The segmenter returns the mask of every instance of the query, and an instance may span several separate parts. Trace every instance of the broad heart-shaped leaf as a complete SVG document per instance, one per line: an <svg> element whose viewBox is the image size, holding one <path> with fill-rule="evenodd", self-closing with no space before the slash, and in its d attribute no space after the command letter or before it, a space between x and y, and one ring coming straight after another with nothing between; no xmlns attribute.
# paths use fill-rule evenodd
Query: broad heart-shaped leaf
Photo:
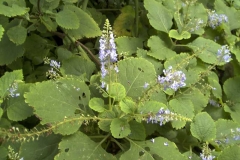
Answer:
<svg viewBox="0 0 240 160"><path fill-rule="evenodd" d="M102 112L106 110L104 106L104 102L103 99L99 98L94 98L90 99L89 103L89 107L95 111L100 112Z"/></svg>
<svg viewBox="0 0 240 160"><path fill-rule="evenodd" d="M137 106L135 105L137 105L133 100L128 97L126 97L126 98L119 102L119 105L122 111L127 114L132 113L133 114L137 108Z"/></svg>
<svg viewBox="0 0 240 160"><path fill-rule="evenodd" d="M11 97L8 99L7 112L8 118L13 121L20 121L25 119L33 114L33 108L29 106L29 105L25 103L25 101L24 96L23 98L24 93L28 91L31 84L18 83L18 88L16 92L20 94L20 96L16 97Z"/></svg>
<svg viewBox="0 0 240 160"><path fill-rule="evenodd" d="M66 29L77 29L79 26L79 20L76 14L70 10L66 9L65 9L61 11L56 14L56 21L58 24L60 26Z"/></svg>
<svg viewBox="0 0 240 160"><path fill-rule="evenodd" d="M93 19L92 17L91 17L85 12L81 9L75 6L71 5L66 5L65 4L64 9L68 9L72 11L76 14L78 18L80 23L79 22L79 27L76 29L67 29L66 32L68 34L76 39L80 39L84 37L86 37L88 38L100 36L102 32L101 31L97 24Z"/></svg>
<svg viewBox="0 0 240 160"><path fill-rule="evenodd" d="M157 30L162 31L168 33L173 23L172 22L173 14L172 16L171 12L167 9L160 3L155 0L146 0L148 1L144 1L144 6L148 12L147 16L148 16L150 24Z"/></svg>
<svg viewBox="0 0 240 160"><path fill-rule="evenodd" d="M238 77L230 78L224 82L223 88L226 95L228 99L229 100L233 102L240 102L240 92L238 92L240 88L240 76L236 76Z"/></svg>
<svg viewBox="0 0 240 160"><path fill-rule="evenodd" d="M204 62L211 64L213 64L217 62L217 52L221 47L220 45L211 40L200 37L199 37L191 43L190 42L187 46L193 50L197 57L201 59Z"/></svg>
<svg viewBox="0 0 240 160"><path fill-rule="evenodd" d="M0 65L4 65L9 64L11 63L19 57L23 56L24 52L24 49L22 45L17 46L12 42L8 39L7 35L5 34L0 42Z"/></svg>
<svg viewBox="0 0 240 160"><path fill-rule="evenodd" d="M130 126L126 119L125 119L116 118L112 120L110 127L111 132L113 137L116 138L122 138L126 137L131 133Z"/></svg>
<svg viewBox="0 0 240 160"><path fill-rule="evenodd" d="M230 146L228 147L223 150L218 157L218 160L239 160L240 154L240 146L236 144L232 146Z"/></svg>
<svg viewBox="0 0 240 160"><path fill-rule="evenodd" d="M185 100L181 99L183 100L172 99L169 103L169 109L175 113L176 113L185 117L192 119L194 116L194 108L193 103L189 100ZM173 121L172 124L173 128L179 129L185 126L186 122L184 121Z"/></svg>
<svg viewBox="0 0 240 160"><path fill-rule="evenodd" d="M140 58L130 58L118 62L119 73L118 74L118 82L122 84L125 87L127 96L129 96L133 98L133 99L137 99L137 98L142 96L145 90L144 85L145 83L149 83L150 84L155 81L156 75L156 73L153 65L148 61L144 59Z"/></svg>
<svg viewBox="0 0 240 160"><path fill-rule="evenodd" d="M179 31L173 29L169 31L169 37L179 40L185 39L189 39L191 36L191 34L189 32L185 31L184 30L181 34L177 32Z"/></svg>
<svg viewBox="0 0 240 160"><path fill-rule="evenodd" d="M9 91L8 90L14 82L21 81L23 78L22 70L16 70L12 72L6 72L0 79L0 97L3 98L9 94Z"/></svg>
<svg viewBox="0 0 240 160"><path fill-rule="evenodd" d="M108 153L101 147L101 143L97 143L93 141L87 136L81 132L78 132L73 135L64 137L60 143L59 145L60 153L53 159L58 160L83 160L98 160L96 159L103 160L116 160L116 158L112 155Z"/></svg>
<svg viewBox="0 0 240 160"><path fill-rule="evenodd" d="M25 27L19 26L15 26L11 28L7 31L7 34L10 40L11 41L17 45L23 44L25 42L27 35L27 29Z"/></svg>
<svg viewBox="0 0 240 160"><path fill-rule="evenodd" d="M79 76L85 74L87 79L91 79L90 78L92 74L95 69L95 65L94 63L83 58L78 56L72 56L72 57L63 61L63 66L62 64L61 71L63 71L65 75L66 74L67 74Z"/></svg>
<svg viewBox="0 0 240 160"><path fill-rule="evenodd" d="M142 48L143 46L143 42L140 38L132 37L120 37L116 38L117 49L118 53L121 53L126 52L130 55L134 53L136 53L137 49L138 48Z"/></svg>
<svg viewBox="0 0 240 160"><path fill-rule="evenodd" d="M174 51L169 48L168 47L162 39L159 38L161 37L155 36L151 36L148 41L147 45L148 45L149 48L150 46L150 52L149 50L148 55L158 60L163 60L168 59L172 57L177 54Z"/></svg>
<svg viewBox="0 0 240 160"><path fill-rule="evenodd" d="M76 121L72 121L75 124L71 125L66 122L71 122L71 118L72 116L74 120L76 110L80 110L83 114L85 111L85 107L88 103L90 98L90 92L88 86L84 82L76 79L61 78L57 82L51 81L45 81L37 84L31 87L29 92L25 94L26 102L30 105L34 107L34 111L37 116L41 119L41 124L49 124L57 125L58 123L62 123L62 127L58 127L56 130L57 133L66 134L71 134L75 132L80 126L81 120L80 122ZM69 128L67 130L63 127L65 125L65 128ZM65 123L63 123L66 118Z"/></svg>
<svg viewBox="0 0 240 160"><path fill-rule="evenodd" d="M172 142L167 139L162 137L159 137L154 139L141 142L129 140L130 142L130 149L121 155L120 160L125 160L129 159L134 160L155 160L156 158L160 159L160 157L164 160L187 160L188 158L181 154L178 150L176 145Z"/></svg>
<svg viewBox="0 0 240 160"><path fill-rule="evenodd" d="M124 87L124 86L119 83L112 83L109 85L108 92L109 96L115 100L116 101L120 101L124 98L126 97L126 91Z"/></svg>
<svg viewBox="0 0 240 160"><path fill-rule="evenodd" d="M26 142L23 142L20 148L20 150L19 157L23 157L24 159L28 159L45 160L50 160L54 159L55 155L57 155L58 151L58 144L61 140L61 136L53 134L51 134L51 135L38 138L40 139L38 140Z"/></svg>
<svg viewBox="0 0 240 160"><path fill-rule="evenodd" d="M201 112L196 115L192 123L191 124L191 131L192 135L201 141L206 142L204 141L209 141L213 140L216 136L216 128L215 124L213 120L208 113L204 112Z"/></svg>
<svg viewBox="0 0 240 160"><path fill-rule="evenodd" d="M2 25L0 25L0 42L4 33L4 29Z"/></svg>
<svg viewBox="0 0 240 160"><path fill-rule="evenodd" d="M146 136L146 132L143 124L141 123L139 123L134 120L129 122L130 126L131 133L128 137L134 140L145 140Z"/></svg>
<svg viewBox="0 0 240 160"><path fill-rule="evenodd" d="M216 0L214 4L215 5L215 9L218 11L223 12L228 18L228 23L230 27L231 31L232 30L236 29L240 27L240 21L239 19L240 15L240 11L235 9L234 7L230 7L225 4L224 1L220 0Z"/></svg>
<svg viewBox="0 0 240 160"><path fill-rule="evenodd" d="M2 3L5 2L1 0L0 3L0 14L4 14L2 15L9 17L19 16L23 15L29 11L29 8L21 7L16 4L12 4L12 6L7 6Z"/></svg>

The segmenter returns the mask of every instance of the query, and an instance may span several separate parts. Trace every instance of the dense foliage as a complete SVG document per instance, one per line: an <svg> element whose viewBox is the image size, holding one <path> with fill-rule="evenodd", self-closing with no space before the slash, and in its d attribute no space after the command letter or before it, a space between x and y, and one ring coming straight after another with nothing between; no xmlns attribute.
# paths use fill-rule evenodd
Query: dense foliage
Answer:
<svg viewBox="0 0 240 160"><path fill-rule="evenodd" d="M210 160L214 159L223 160L239 160L240 154L240 75L240 0L234 0L83 0L0 0L0 151L0 160L98 160L124 160L128 159L135 160Z"/></svg>

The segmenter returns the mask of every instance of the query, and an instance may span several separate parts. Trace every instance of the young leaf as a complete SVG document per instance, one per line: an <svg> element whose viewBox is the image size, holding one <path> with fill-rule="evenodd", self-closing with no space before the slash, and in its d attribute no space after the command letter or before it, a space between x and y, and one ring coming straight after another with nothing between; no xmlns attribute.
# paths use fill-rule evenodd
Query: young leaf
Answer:
<svg viewBox="0 0 240 160"><path fill-rule="evenodd" d="M150 46L150 52L149 50L148 55L153 57L154 58L158 60L163 60L168 59L174 56L175 55L177 54L169 48L168 47L162 39L159 38L161 37L155 36L151 36L148 41L147 45L148 45L149 48Z"/></svg>
<svg viewBox="0 0 240 160"><path fill-rule="evenodd" d="M106 132L110 132L110 127L112 120L116 117L115 112L107 110L99 114L99 118L101 118L101 119L98 123L100 129Z"/></svg>
<svg viewBox="0 0 240 160"><path fill-rule="evenodd" d="M123 99L123 100L119 102L119 105L122 111L127 114L132 113L133 114L137 108L136 104L135 103L132 99L128 98L127 98Z"/></svg>
<svg viewBox="0 0 240 160"><path fill-rule="evenodd" d="M93 141L87 136L81 132L78 132L73 135L69 136L63 138L59 145L59 147L60 153L54 158L55 160L72 159L78 159L93 160L97 159L112 160L116 160L116 158L112 155L108 153L102 148L101 143L97 143Z"/></svg>
<svg viewBox="0 0 240 160"><path fill-rule="evenodd" d="M104 107L104 103L103 99L99 98L94 98L90 99L89 103L89 107L95 111L100 112L102 112L106 110Z"/></svg>
<svg viewBox="0 0 240 160"><path fill-rule="evenodd" d="M118 138L122 138L126 137L131 133L130 126L127 121L128 120L116 118L112 120L110 127L111 132L113 137Z"/></svg>
<svg viewBox="0 0 240 160"><path fill-rule="evenodd" d="M109 87L108 92L110 97L117 101L121 101L122 99L126 97L126 91L124 87L124 86L119 83L111 83Z"/></svg>
<svg viewBox="0 0 240 160"><path fill-rule="evenodd" d="M173 23L172 24L172 20L173 16L169 10L164 7L161 3L156 1L157 0L146 0L148 1L144 1L144 6L148 12L147 16L148 16L150 23L154 28L160 31L162 31L168 33Z"/></svg>
<svg viewBox="0 0 240 160"><path fill-rule="evenodd" d="M61 140L61 136L52 134L51 135L43 137L40 137L39 140L31 141L22 143L20 150L19 157L24 157L24 159L50 159L54 159L54 157L58 152L58 144Z"/></svg>
<svg viewBox="0 0 240 160"><path fill-rule="evenodd" d="M189 32L185 31L184 30L181 34L177 32L179 31L173 29L171 31L170 29L169 36L169 37L179 40L185 39L189 39L191 36L191 34Z"/></svg>
<svg viewBox="0 0 240 160"><path fill-rule="evenodd" d="M205 112L200 112L202 113L197 114L194 119L191 125L191 132L193 136L197 138L201 141L209 141L213 140L216 136L216 128L215 124L213 120L209 115L209 114Z"/></svg>
<svg viewBox="0 0 240 160"><path fill-rule="evenodd" d="M88 38L100 36L102 33L96 22L94 21L92 17L91 17L85 12L81 9L75 6L71 5L65 5L64 8L72 11L77 15L79 23L79 27L76 29L67 29L66 31L70 36L75 38L76 39L80 39L84 37L86 37Z"/></svg>
<svg viewBox="0 0 240 160"><path fill-rule="evenodd" d="M17 45L23 44L25 42L27 35L27 29L25 27L19 26L15 26L11 28L7 31L8 38L9 36L9 40L16 44Z"/></svg>
<svg viewBox="0 0 240 160"><path fill-rule="evenodd" d="M58 24L60 26L66 29L77 29L79 26L79 20L76 14L70 10L66 9L65 9L61 11L56 14L56 21Z"/></svg>
<svg viewBox="0 0 240 160"><path fill-rule="evenodd" d="M141 96L145 90L144 86L145 82L149 83L150 85L154 80L155 82L156 74L156 73L153 65L148 61L141 58L128 58L130 59L123 60L118 62L119 73L118 74L118 82L119 82L125 87L127 96L129 96L135 99L136 99Z"/></svg>
<svg viewBox="0 0 240 160"><path fill-rule="evenodd" d="M0 65L4 65L9 64L11 63L19 57L23 56L24 52L24 49L22 45L17 46L12 42L8 39L7 35L5 34L0 42Z"/></svg>

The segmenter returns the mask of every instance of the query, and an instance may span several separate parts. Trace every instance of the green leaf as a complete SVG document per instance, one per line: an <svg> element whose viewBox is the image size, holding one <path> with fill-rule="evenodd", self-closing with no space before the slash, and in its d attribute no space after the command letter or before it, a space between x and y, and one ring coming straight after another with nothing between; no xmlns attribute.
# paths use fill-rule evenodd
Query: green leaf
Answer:
<svg viewBox="0 0 240 160"><path fill-rule="evenodd" d="M24 50L23 46L19 45L20 46L16 46L13 42L10 41L6 35L7 34L5 34L0 42L0 65L4 65L9 64L11 63L19 57L23 56L24 52Z"/></svg>
<svg viewBox="0 0 240 160"><path fill-rule="evenodd" d="M154 143L153 140L149 140L141 142L129 140L130 142L130 149L122 154L120 158L120 160L124 160L128 159L135 160L151 160L160 159L160 157L165 160L187 160L187 157L186 157L179 152L176 145L172 142L167 139L162 137L159 137L154 139Z"/></svg>
<svg viewBox="0 0 240 160"><path fill-rule="evenodd" d="M0 159L6 159L8 155L8 151L7 148L0 146Z"/></svg>
<svg viewBox="0 0 240 160"><path fill-rule="evenodd" d="M133 34L133 32L135 13L134 7L131 5L126 5L128 6L124 6L121 10L121 14L114 20L114 24L113 27L115 35L119 37L122 36L132 36Z"/></svg>
<svg viewBox="0 0 240 160"><path fill-rule="evenodd" d="M29 105L25 103L25 100L23 96L25 92L29 91L30 84L18 83L18 88L16 92L21 94L17 97L10 97L8 100L7 115L10 120L15 121L21 121L32 115L33 115L33 108L29 106Z"/></svg>
<svg viewBox="0 0 240 160"><path fill-rule="evenodd" d="M99 98L94 98L90 99L89 103L89 107L95 111L100 112L102 112L106 110L104 106L104 102L103 99Z"/></svg>
<svg viewBox="0 0 240 160"><path fill-rule="evenodd" d="M93 141L87 136L84 134L80 132L78 132L73 135L69 136L63 138L59 145L59 147L60 153L53 159L58 160L68 159L77 160L95 160L99 159L110 160L116 160L116 159L112 154L108 153L101 147L101 142L97 143Z"/></svg>
<svg viewBox="0 0 240 160"><path fill-rule="evenodd" d="M107 110L99 114L99 118L101 118L101 119L98 123L100 129L106 132L110 132L110 126L113 118L114 119L116 117L115 112Z"/></svg>
<svg viewBox="0 0 240 160"><path fill-rule="evenodd" d="M238 145L232 145L234 146L230 146L226 148L224 148L224 150L219 154L218 159L219 160L239 160L240 154L240 146Z"/></svg>
<svg viewBox="0 0 240 160"><path fill-rule="evenodd" d="M4 33L4 29L2 25L0 23L0 42L2 38Z"/></svg>
<svg viewBox="0 0 240 160"><path fill-rule="evenodd" d="M7 34L10 40L11 41L17 45L23 44L25 42L27 35L27 29L25 27L19 26L15 26L11 28L7 31Z"/></svg>
<svg viewBox="0 0 240 160"><path fill-rule="evenodd" d="M63 61L63 66L62 64L61 71L65 72L64 73L64 74L71 75L82 76L80 75L86 74L86 78L89 80L93 72L96 68L95 64L91 61L87 61L87 60L81 57L77 56L72 56L72 57Z"/></svg>
<svg viewBox="0 0 240 160"><path fill-rule="evenodd" d="M162 108L166 109L168 107L164 104L156 101L146 101L145 103L141 103L143 104L139 106L138 109L138 113L145 114L152 113L156 113Z"/></svg>
<svg viewBox="0 0 240 160"><path fill-rule="evenodd" d="M150 62L144 59L140 58L130 58L118 62L119 73L118 74L118 82L119 82L125 87L127 96L129 96L135 99L142 96L145 91L144 85L145 83L146 82L150 84L154 82L155 82L156 74L154 67Z"/></svg>
<svg viewBox="0 0 240 160"><path fill-rule="evenodd" d="M64 78L57 81L58 82L50 81L45 81L41 83L36 83L36 85L30 88L29 92L25 94L26 102L30 105L34 107L35 113L41 120L41 124L53 124L57 125L57 124L62 122L66 119L68 120L65 122L71 122L71 118L75 119L75 111L78 110L82 111L85 110L85 106L87 106L89 102L90 96L90 92L88 86L83 82L77 79L72 79ZM81 121L75 121L73 126L67 123L63 123L61 128L58 127L56 132L63 134L71 134L78 130L81 124ZM67 131L63 126L69 129ZM52 116L56 114L57 112L57 116Z"/></svg>
<svg viewBox="0 0 240 160"><path fill-rule="evenodd" d="M158 60L163 60L168 59L174 56L175 55L177 54L169 48L162 39L159 38L161 37L155 36L151 36L148 41L147 45L148 45L149 48L150 46L150 52L149 50L148 55L153 57Z"/></svg>
<svg viewBox="0 0 240 160"><path fill-rule="evenodd" d="M0 108L0 120L3 114L3 110L4 109Z"/></svg>
<svg viewBox="0 0 240 160"><path fill-rule="evenodd" d="M205 112L200 112L202 113L197 114L194 119L191 125L191 131L192 135L201 141L209 141L213 140L216 136L216 128L215 124L213 120L209 115L209 114Z"/></svg>
<svg viewBox="0 0 240 160"><path fill-rule="evenodd" d="M73 55L72 52L71 52L65 48L61 47L58 47L56 50L56 51L58 58L59 61L63 61L67 59L71 59L69 58ZM64 66L66 65L64 64L61 69L66 70ZM75 59L79 59L77 57L80 57L78 56L74 58ZM75 73L74 75L76 75ZM66 62L67 64L67 61Z"/></svg>
<svg viewBox="0 0 240 160"><path fill-rule="evenodd" d="M128 137L134 140L145 140L146 136L146 132L143 124L141 123L139 123L133 120L134 121L131 121L129 122L130 126L131 133Z"/></svg>
<svg viewBox="0 0 240 160"><path fill-rule="evenodd" d="M169 109L175 113L176 113L182 116L192 119L194 116L194 107L191 101L189 100L182 100L172 99L169 103ZM173 128L179 129L185 126L186 122L184 121L173 121L172 124Z"/></svg>
<svg viewBox="0 0 240 160"><path fill-rule="evenodd" d="M19 155L25 159L34 159L38 160L42 159L46 160L50 160L54 159L54 157L58 152L58 144L61 140L61 136L52 134L51 135L42 137L39 137L39 140L31 141L22 143L21 148L20 146L20 151Z"/></svg>
<svg viewBox="0 0 240 160"><path fill-rule="evenodd" d="M217 98L221 99L222 97L222 88L220 84L219 83L219 79L216 73L214 72L212 72L212 73L208 75L208 80L209 84L213 89L211 90L213 95Z"/></svg>
<svg viewBox="0 0 240 160"><path fill-rule="evenodd" d="M75 13L77 15L79 23L79 27L76 29L67 29L66 32L68 34L76 39L80 39L84 37L90 38L100 36L102 33L96 22L94 21L92 17L91 17L85 12L81 9L75 6L71 5L66 5L65 4L64 9L68 9Z"/></svg>
<svg viewBox="0 0 240 160"><path fill-rule="evenodd" d="M240 103L239 102L235 102L230 106L229 106L226 104L224 104L224 111L230 113L231 118L236 122L240 123Z"/></svg>
<svg viewBox="0 0 240 160"><path fill-rule="evenodd" d="M0 6L0 14L4 14L2 15L9 17L19 16L23 15L29 11L29 8L21 7L20 6L16 4L11 4L13 5L9 6L4 5L1 1Z"/></svg>
<svg viewBox="0 0 240 160"><path fill-rule="evenodd" d="M223 88L226 95L228 99L229 100L235 102L240 102L240 92L238 92L240 88L240 82L239 84L240 78L240 76L238 76L236 77L227 79L224 83Z"/></svg>
<svg viewBox="0 0 240 160"><path fill-rule="evenodd" d="M130 126L127 121L128 120L116 118L112 120L110 127L111 132L113 137L116 138L122 138L126 137L131 133Z"/></svg>
<svg viewBox="0 0 240 160"><path fill-rule="evenodd" d="M127 114L132 113L133 114L137 108L136 103L131 99L127 97L126 98L119 102L119 105L122 111Z"/></svg>
<svg viewBox="0 0 240 160"><path fill-rule="evenodd" d="M194 52L198 58L199 58L204 62L211 64L215 64L217 61L217 52L221 47L220 45L211 40L200 37L196 39L193 42L188 44L187 46L191 48Z"/></svg>
<svg viewBox="0 0 240 160"><path fill-rule="evenodd" d="M12 72L6 72L0 79L0 97L3 98L8 95L9 90L8 92L8 90L14 82L19 81L21 81L23 78L22 70L16 70Z"/></svg>
<svg viewBox="0 0 240 160"><path fill-rule="evenodd" d="M111 83L109 86L108 90L109 96L115 100L116 101L120 101L124 98L126 97L126 91L124 87L124 86L119 83Z"/></svg>
<svg viewBox="0 0 240 160"><path fill-rule="evenodd" d="M40 16L40 19L43 24L44 24L48 31L57 31L57 27L58 27L57 23L52 20L51 17L47 16L48 15L46 15Z"/></svg>
<svg viewBox="0 0 240 160"><path fill-rule="evenodd" d="M146 0L148 1L144 1L144 6L148 12L147 16L148 16L150 24L156 29L160 31L162 31L168 33L173 23L172 24L172 20L173 16L169 10L165 8L162 4L154 0Z"/></svg>
<svg viewBox="0 0 240 160"><path fill-rule="evenodd" d="M131 55L131 54L136 53L138 47L139 48L143 48L143 43L141 39L140 38L132 37L120 37L116 38L117 49L118 53L122 53L126 52Z"/></svg>
<svg viewBox="0 0 240 160"><path fill-rule="evenodd" d="M60 26L66 29L77 29L79 26L79 20L76 14L70 10L66 9L65 9L61 11L56 14L56 21L58 24Z"/></svg>
<svg viewBox="0 0 240 160"><path fill-rule="evenodd" d="M172 29L171 31L170 29L169 36L169 37L179 40L185 39L189 39L191 36L191 34L189 32L185 31L183 31L180 35L177 30Z"/></svg>

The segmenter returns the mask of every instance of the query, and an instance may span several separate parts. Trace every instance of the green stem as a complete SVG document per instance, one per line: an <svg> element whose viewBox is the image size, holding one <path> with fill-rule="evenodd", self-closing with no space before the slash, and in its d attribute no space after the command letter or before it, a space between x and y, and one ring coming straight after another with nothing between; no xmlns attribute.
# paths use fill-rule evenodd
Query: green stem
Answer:
<svg viewBox="0 0 240 160"><path fill-rule="evenodd" d="M123 151L125 151L125 150L117 140L113 138L111 138L111 142L112 141L117 144L119 148Z"/></svg>
<svg viewBox="0 0 240 160"><path fill-rule="evenodd" d="M89 61L91 61L91 60L86 53L79 44L78 46L77 44L77 48L80 53L81 51L81 56L85 59ZM71 38L68 34L67 36L70 40L71 42L75 44L76 42L76 41L72 36Z"/></svg>
<svg viewBox="0 0 240 160"><path fill-rule="evenodd" d="M85 11L87 7L88 1L89 0L84 0L82 6L82 10Z"/></svg>
<svg viewBox="0 0 240 160"><path fill-rule="evenodd" d="M138 10L139 3L138 0L133 1L135 2L135 37L138 37L138 33L139 31L138 32L139 26L138 25L139 23Z"/></svg>

